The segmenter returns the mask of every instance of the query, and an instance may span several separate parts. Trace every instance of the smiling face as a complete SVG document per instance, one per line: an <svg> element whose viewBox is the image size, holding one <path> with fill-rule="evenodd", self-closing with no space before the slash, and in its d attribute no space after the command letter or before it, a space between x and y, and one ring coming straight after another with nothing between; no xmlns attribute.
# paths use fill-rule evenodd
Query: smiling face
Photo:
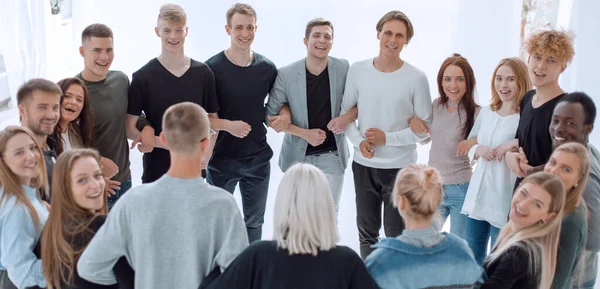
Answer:
<svg viewBox="0 0 600 289"><path fill-rule="evenodd" d="M29 185L31 179L36 178L40 172L41 157L36 143L30 136L24 133L18 133L8 140L6 144L5 149L2 153L2 158L6 165L19 179L21 184Z"/></svg>
<svg viewBox="0 0 600 289"><path fill-rule="evenodd" d="M67 89L63 96L63 99L61 105L61 113L60 117L62 121L64 121L68 123L77 120L83 108L85 100L84 90L80 85L76 84L71 84Z"/></svg>
<svg viewBox="0 0 600 289"><path fill-rule="evenodd" d="M549 132L551 136L553 148L555 148L567 142L577 142L586 145L587 138L593 127L585 124L586 112L581 103L564 101L558 103L555 108L552 117L549 127Z"/></svg>
<svg viewBox="0 0 600 289"><path fill-rule="evenodd" d="M185 39L188 33L188 29L185 23L172 21L170 20L162 18L158 20L158 24L155 30L156 35L161 38L161 43L163 50L172 53L178 53L183 51Z"/></svg>
<svg viewBox="0 0 600 289"><path fill-rule="evenodd" d="M461 68L456 65L448 65L444 71L442 81L442 87L445 94L451 102L458 103L462 99L465 94L467 90L466 83L466 79L464 74Z"/></svg>
<svg viewBox="0 0 600 289"><path fill-rule="evenodd" d="M570 153L565 151L557 150L551 156L544 168L545 172L553 173L559 177L563 183L565 188L569 191L581 180L581 162L576 154Z"/></svg>
<svg viewBox="0 0 600 289"><path fill-rule="evenodd" d="M93 76L93 80L97 79L101 80L105 78L108 72L114 58L113 39L110 37L91 37L84 40L83 44L80 48L80 53L84 58L84 73Z"/></svg>
<svg viewBox="0 0 600 289"><path fill-rule="evenodd" d="M565 65L560 63L553 55L545 54L532 54L529 58L528 64L528 68L529 76L532 82L535 87L540 88L558 83L559 76L563 72L566 67Z"/></svg>
<svg viewBox="0 0 600 289"><path fill-rule="evenodd" d="M510 221L516 230L520 230L528 227L540 222L545 222L552 216L549 212L552 198L550 194L539 185L530 183L526 183L517 189L513 197L511 204L511 208L509 216Z"/></svg>
<svg viewBox="0 0 600 289"><path fill-rule="evenodd" d="M83 157L74 161L70 174L70 183L74 202L81 207L92 212L95 212L101 209L104 203L105 198L105 181L102 175L102 172L96 159L92 157Z"/></svg>
<svg viewBox="0 0 600 289"><path fill-rule="evenodd" d="M494 80L494 87L502 102L505 103L509 103L516 100L518 98L519 88L517 82L516 76L513 70L509 65L503 65L498 68Z"/></svg>
<svg viewBox="0 0 600 289"><path fill-rule="evenodd" d="M234 13L231 19L231 24L226 26L226 31L231 37L231 46L237 49L244 50L248 50L253 42L256 30L257 30L256 21L256 17L248 15L239 13Z"/></svg>
<svg viewBox="0 0 600 289"><path fill-rule="evenodd" d="M407 34L407 29L406 25L403 21L397 20L389 20L383 24L382 30L376 35L380 43L380 56L393 57L398 57L404 46L404 45L408 43Z"/></svg>
<svg viewBox="0 0 600 289"><path fill-rule="evenodd" d="M21 117L21 121L23 125L31 130L36 136L47 136L52 134L60 118L60 94L46 92L39 90L34 90L32 94L31 98L23 103L19 104L19 112Z"/></svg>
<svg viewBox="0 0 600 289"><path fill-rule="evenodd" d="M330 26L326 25L314 26L311 31L308 39L305 37L304 42L307 48L309 56L318 59L326 59L332 46L333 38L333 31Z"/></svg>

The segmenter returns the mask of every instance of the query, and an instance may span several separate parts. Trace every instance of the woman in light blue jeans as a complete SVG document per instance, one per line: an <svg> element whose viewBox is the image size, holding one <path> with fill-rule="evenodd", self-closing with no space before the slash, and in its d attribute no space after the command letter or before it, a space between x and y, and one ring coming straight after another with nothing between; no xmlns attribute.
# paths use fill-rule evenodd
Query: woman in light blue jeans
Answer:
<svg viewBox="0 0 600 289"><path fill-rule="evenodd" d="M451 219L450 232L462 238L465 238L466 217L460 213L472 173L472 168L466 153L468 149L458 144L467 138L474 124L480 108L475 102L474 96L475 90L475 78L474 73L468 61L458 54L454 54L442 63L437 78L439 97L433 101L432 108L433 115L430 127L421 119L414 117L410 120L410 127L414 133L429 133L432 142L429 157L429 165L440 172L444 191L444 196L440 209L441 219L436 222L436 228L441 229L449 215Z"/></svg>

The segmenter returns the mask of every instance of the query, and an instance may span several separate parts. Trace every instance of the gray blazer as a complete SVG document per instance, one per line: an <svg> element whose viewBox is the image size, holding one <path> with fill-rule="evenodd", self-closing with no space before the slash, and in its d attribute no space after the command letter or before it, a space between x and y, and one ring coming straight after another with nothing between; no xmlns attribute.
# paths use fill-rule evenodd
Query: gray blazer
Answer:
<svg viewBox="0 0 600 289"><path fill-rule="evenodd" d="M292 114L291 123L302 128L308 129L307 87L306 82L306 69L305 58L287 66L280 68L274 85L270 93L266 108L266 112L268 116L278 115L282 106L288 104ZM334 118L340 115L341 105L349 64L347 60L330 57L328 59L328 70L330 82L331 107L332 117ZM303 161L305 156L308 143L305 139L288 134L285 134L281 150L279 161L279 166L284 172L295 163ZM345 133L335 135L339 158L341 164L344 169L347 167L347 163L349 156L349 151L345 135Z"/></svg>

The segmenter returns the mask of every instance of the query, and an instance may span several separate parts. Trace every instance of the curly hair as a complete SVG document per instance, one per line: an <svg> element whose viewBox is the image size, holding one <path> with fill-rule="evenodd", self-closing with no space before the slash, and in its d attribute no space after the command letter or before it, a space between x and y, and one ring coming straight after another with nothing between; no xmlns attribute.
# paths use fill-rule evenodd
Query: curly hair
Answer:
<svg viewBox="0 0 600 289"><path fill-rule="evenodd" d="M527 40L525 44L528 54L548 54L552 56L557 60L563 64L567 64L571 62L575 54L573 43L575 36L571 31L548 30L544 30L533 33Z"/></svg>

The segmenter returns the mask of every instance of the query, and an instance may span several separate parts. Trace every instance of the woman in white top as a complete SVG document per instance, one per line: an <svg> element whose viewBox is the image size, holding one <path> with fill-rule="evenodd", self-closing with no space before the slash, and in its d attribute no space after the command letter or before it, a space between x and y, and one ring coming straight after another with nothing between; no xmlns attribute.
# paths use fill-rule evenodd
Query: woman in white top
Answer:
<svg viewBox="0 0 600 289"><path fill-rule="evenodd" d="M58 124L52 137L48 138L49 146L55 149L58 156L64 151L79 148L91 147L94 125L93 123L88 91L83 81L77 78L66 78L57 83L61 88L63 92L61 103L60 119Z"/></svg>
<svg viewBox="0 0 600 289"><path fill-rule="evenodd" d="M516 177L506 165L502 157L506 151L516 146L515 135L519 121L519 106L522 96L532 87L528 76L526 64L516 57L502 59L494 70L491 86L492 94L491 104L482 108L480 113L469 136L469 139L476 138L477 144L470 148L468 155L471 161L476 161L476 166L474 170L461 212L467 215L466 234L466 239L473 252L478 263L482 264L487 254L488 241L490 237L493 246L500 230L507 222L514 184Z"/></svg>

